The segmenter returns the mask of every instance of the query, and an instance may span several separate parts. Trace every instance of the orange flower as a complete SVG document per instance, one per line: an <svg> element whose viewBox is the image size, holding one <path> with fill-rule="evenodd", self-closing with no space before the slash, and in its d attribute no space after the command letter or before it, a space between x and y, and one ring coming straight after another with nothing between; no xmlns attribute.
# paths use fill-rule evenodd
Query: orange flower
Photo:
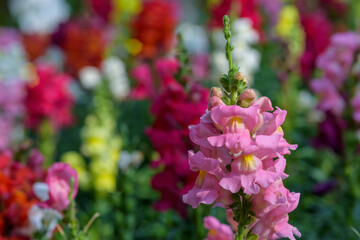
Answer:
<svg viewBox="0 0 360 240"><path fill-rule="evenodd" d="M63 49L65 53L65 63L67 68L72 75L77 75L80 69L86 66L92 66L99 67L102 61L104 55L105 47L105 33L102 27L92 22L88 21L79 22L78 20L73 22L69 22L63 25L58 35L54 36L59 39L55 39Z"/></svg>
<svg viewBox="0 0 360 240"><path fill-rule="evenodd" d="M28 59L31 61L33 61L44 54L46 51L50 43L50 35L30 34L24 34L22 39L23 43L24 46L27 53Z"/></svg>
<svg viewBox="0 0 360 240"><path fill-rule="evenodd" d="M132 24L133 34L133 38L139 40L142 44L142 49L140 53L143 57L148 58L152 58L161 54L160 50L168 51L173 44L174 36L174 30L177 24L177 20L175 10L175 6L167 1L153 0L151 1L146 1L143 6L142 10L143 9Z"/></svg>

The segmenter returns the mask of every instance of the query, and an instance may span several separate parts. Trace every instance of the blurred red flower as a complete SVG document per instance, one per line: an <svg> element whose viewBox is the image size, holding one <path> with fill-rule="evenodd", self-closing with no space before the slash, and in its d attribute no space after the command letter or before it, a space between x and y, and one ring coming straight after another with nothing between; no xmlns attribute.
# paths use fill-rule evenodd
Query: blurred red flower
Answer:
<svg viewBox="0 0 360 240"><path fill-rule="evenodd" d="M65 64L68 72L73 75L76 76L81 68L88 66L100 67L102 61L104 56L105 47L106 43L105 32L102 24L95 20L91 21L85 20L80 21L71 21L61 25L58 32L53 37L55 42L63 49L65 56Z"/></svg>
<svg viewBox="0 0 360 240"><path fill-rule="evenodd" d="M46 51L51 42L51 37L50 35L32 34L23 34L22 39L23 44L27 54L28 60L33 61L44 54L45 54Z"/></svg>
<svg viewBox="0 0 360 240"><path fill-rule="evenodd" d="M111 12L113 8L113 1L109 0L87 0L93 12L100 17L106 22L108 22L109 21L111 16Z"/></svg>
<svg viewBox="0 0 360 240"><path fill-rule="evenodd" d="M17 237L17 229L28 226L28 211L32 205L38 202L32 191L32 184L40 177L27 166L21 163L13 161L11 154L5 153L0 153L0 160L1 169L0 176L0 204L2 207L0 210L0 233L2 237L11 236L10 238L0 238L1 239L28 239L21 237Z"/></svg>
<svg viewBox="0 0 360 240"><path fill-rule="evenodd" d="M178 9L175 2L170 1L154 0L150 0L143 3L142 10L134 20L131 25L132 31L132 37L138 40L142 43L142 48L140 55L146 58L153 58L157 56L161 55L162 51L168 51L174 43L174 30L177 24L177 14L175 10Z"/></svg>
<svg viewBox="0 0 360 240"><path fill-rule="evenodd" d="M305 49L300 59L301 71L303 78L307 79L310 78L315 67L317 57L326 49L329 44L332 30L331 24L323 14L319 12L315 13L305 13L301 15L301 23L304 29L306 35L305 42Z"/></svg>
<svg viewBox="0 0 360 240"><path fill-rule="evenodd" d="M228 15L231 16L235 15L236 17L247 18L251 19L253 24L253 28L257 30L261 36L261 27L262 19L260 14L258 10L258 5L256 0L221 0L219 4L214 4L210 9L211 16L210 21L210 27L215 28L223 28L223 22L222 20L224 15Z"/></svg>
<svg viewBox="0 0 360 240"><path fill-rule="evenodd" d="M194 84L190 86L190 90L186 91L183 86L180 84L165 88L163 93L159 95L151 107L151 111L156 117L154 121L153 126L147 129L147 133L155 149L160 155L160 160L153 162L153 167L164 166L164 170L154 176L152 183L153 188L161 192L161 198L155 203L154 207L158 210L163 211L170 208L174 209L182 216L186 216L186 207L182 200L182 195L192 188L196 179L197 175L190 170L187 153L193 146L189 138L189 133L188 126L198 123L202 113L207 109L208 90L198 85Z"/></svg>
<svg viewBox="0 0 360 240"><path fill-rule="evenodd" d="M70 76L63 73L58 73L53 66L45 64L38 64L36 67L37 78L35 82L27 84L27 95L25 101L26 111L27 109L26 122L27 126L31 128L36 129L43 120L48 119L55 128L59 128L71 125L73 118L71 111L74 103L74 99L69 90L71 80Z"/></svg>

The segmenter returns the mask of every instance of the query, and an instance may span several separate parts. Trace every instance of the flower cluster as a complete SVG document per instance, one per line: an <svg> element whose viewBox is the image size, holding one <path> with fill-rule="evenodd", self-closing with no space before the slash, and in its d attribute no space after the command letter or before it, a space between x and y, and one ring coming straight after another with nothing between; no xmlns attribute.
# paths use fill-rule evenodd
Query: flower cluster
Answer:
<svg viewBox="0 0 360 240"><path fill-rule="evenodd" d="M22 44L21 37L20 33L14 29L8 28L0 28L0 81L9 81L30 80L28 78L30 71L26 58L26 54L24 48Z"/></svg>
<svg viewBox="0 0 360 240"><path fill-rule="evenodd" d="M173 76L174 76L178 69L179 65L176 59L170 58L160 58L155 61L155 69L157 75L153 76L151 66L145 63L136 66L131 72L131 77L135 80L136 84L132 89L130 93L130 97L134 99L140 100L145 99L154 99L162 92L168 87L172 88L176 88L178 84Z"/></svg>
<svg viewBox="0 0 360 240"><path fill-rule="evenodd" d="M188 194L184 195L184 201L196 208L202 203L219 205L228 208L233 204L232 194L236 194L240 191L251 196L250 200L252 203L256 218L252 232L260 235L260 239L275 239L275 235L281 237L291 237L293 232L298 235L297 229L287 226L287 214L296 208L300 194L290 193L282 186L282 179L288 177L284 172L286 162L283 156L296 148L296 145L290 145L284 138L281 126L285 119L286 111L277 108L274 112L269 99L264 97L251 102L255 97L251 89L245 90L239 98L249 107L243 107L235 105L227 106L221 99L221 92L217 89L213 89L208 111L203 115L199 124L190 127L190 137L193 142L201 147L199 152L189 151L189 158L190 167L194 171L199 171L199 175L196 181L195 186ZM285 227L287 233L283 232L281 227ZM269 235L261 235L265 233Z"/></svg>
<svg viewBox="0 0 360 240"><path fill-rule="evenodd" d="M317 107L324 112L329 111L338 116L341 116L345 107L345 101L342 96L342 92L344 91L344 83L349 75L354 59L356 50L358 50L360 46L360 35L352 32L346 32L333 35L329 46L324 53L319 56L317 60L317 67L323 72L323 76L321 78L312 80L311 85L313 91L320 96L320 101Z"/></svg>
<svg viewBox="0 0 360 240"><path fill-rule="evenodd" d="M172 208L176 210L183 216L186 214L186 209L180 197L193 186L196 176L189 168L186 152L192 147L188 136L189 134L188 126L197 123L202 113L206 108L208 91L200 86L195 84L189 86L188 92L172 76L175 72L163 76L171 79L174 84L168 85L156 99L151 107L151 111L156 117L152 126L146 130L155 149L160 155L160 159L154 163L154 166L164 165L164 170L153 177L152 181L152 185L154 189L161 191L162 195L161 199L155 204L155 208L159 210L165 210ZM164 66L163 69L170 69ZM167 63L172 63L172 60Z"/></svg>
<svg viewBox="0 0 360 240"><path fill-rule="evenodd" d="M244 235L248 234L246 229L252 229L252 234L256 234L260 240L271 239L278 239L284 237L295 239L293 235L301 236L300 232L288 223L288 213L292 211L297 207L300 195L296 193L291 193L284 187L282 182L288 175L284 173L286 162L284 155L297 148L297 145L291 145L285 140L283 131L281 127L286 117L286 111L278 108L274 111L271 101L266 97L257 98L253 89L247 89L247 78L238 71L238 67L231 64L231 52L233 48L230 41L229 18L225 15L224 20L225 27L224 32L227 43L225 49L230 68L228 75L223 75L220 79L224 92L219 88L212 88L208 109L202 117L199 124L190 126L190 140L199 146L199 152L189 151L189 162L191 170L199 173L193 189L183 196L184 202L189 204L196 209L201 203L223 207L231 212L236 223L237 239L243 239Z"/></svg>
<svg viewBox="0 0 360 240"><path fill-rule="evenodd" d="M66 21L70 14L70 8L65 0L30 0L25 2L21 0L14 0L10 1L9 0L10 6L11 13L18 19L21 30L26 33L47 34L52 33L58 26L61 22Z"/></svg>
<svg viewBox="0 0 360 240"><path fill-rule="evenodd" d="M58 32L55 33L56 43L63 49L65 57L65 64L66 68L72 75L77 76L78 72L84 67L89 66L100 67L104 56L106 41L106 29L101 22L91 19L93 20L73 20L61 25Z"/></svg>
<svg viewBox="0 0 360 240"><path fill-rule="evenodd" d="M75 198L77 191L78 180L76 171L67 164L61 163L55 163L47 170L42 169L43 157L37 150L30 150L26 164L21 163L16 161L10 152L4 152L0 154L0 203L3 207L0 211L0 235L6 239L27 239L35 233L51 238L53 231L59 220L63 217L62 211L66 209L70 202L69 198L70 190L74 194L70 197ZM73 185L69 182L74 181Z"/></svg>
<svg viewBox="0 0 360 240"><path fill-rule="evenodd" d="M129 80L127 75L126 68L124 62L119 58L115 57L111 57L104 60L101 65L101 73L96 67L88 66L81 69L79 73L79 77L82 84L85 88L89 89L93 89L97 87L101 82L103 77L108 81L109 89L114 97L116 99L121 100L127 97L130 91Z"/></svg>
<svg viewBox="0 0 360 240"><path fill-rule="evenodd" d="M2 150L12 146L20 140L23 134L23 130L21 124L21 120L24 115L25 110L23 101L25 97L25 81L29 72L29 68L28 68L24 50L21 44L21 39L19 33L12 29L0 28L0 93L1 91L0 100L0 150Z"/></svg>
<svg viewBox="0 0 360 240"><path fill-rule="evenodd" d="M86 0L93 13L101 18L106 22L110 21L112 16L111 15L112 12L114 7L114 1L110 0Z"/></svg>
<svg viewBox="0 0 360 240"><path fill-rule="evenodd" d="M36 79L32 82L28 83L27 88L27 95L25 100L25 104L27 113L26 118L26 124L31 128L35 129L45 120L50 120L52 126L58 129L64 126L68 126L73 122L73 117L71 112L74 100L69 88L70 87L71 79L67 74L57 72L53 66L45 64L38 64L36 67Z"/></svg>
<svg viewBox="0 0 360 240"><path fill-rule="evenodd" d="M303 51L304 41L304 33L301 27L300 18L297 8L293 5L287 5L282 7L279 13L278 23L275 28L277 34L284 42L288 44L288 50L290 54L290 59L297 61L291 64L297 64L298 59L300 55Z"/></svg>
<svg viewBox="0 0 360 240"><path fill-rule="evenodd" d="M25 86L24 82L16 81L11 82L5 81L0 81L0 93L1 91L0 100L0 133L1 131L0 140L0 150L6 149L19 140L22 136L22 128L19 121L24 115L24 108L23 101L25 97Z"/></svg>
<svg viewBox="0 0 360 240"><path fill-rule="evenodd" d="M173 33L175 29L177 22L177 14L176 12L177 6L174 1L165 1L152 0L143 2L142 10L134 20L132 24L132 38L136 39L141 42L142 45L140 55L146 58L152 58L161 54L163 50L168 51L173 44L174 38Z"/></svg>
<svg viewBox="0 0 360 240"><path fill-rule="evenodd" d="M116 122L114 118L114 109L111 104L111 100L109 91L106 85L102 85L96 92L93 100L95 108L93 113L88 115L85 120L85 125L81 131L82 143L81 150L84 155L90 158L89 168L89 172L93 188L98 196L106 196L107 194L116 190L116 178L118 171L117 165L121 151L122 139L116 132Z"/></svg>
<svg viewBox="0 0 360 240"><path fill-rule="evenodd" d="M303 78L307 79L312 76L313 72L315 68L317 58L326 48L328 46L331 34L331 24L325 16L321 13L310 13L306 12L301 14L301 23L303 27L306 36L305 43L305 49L302 55L300 60L301 72Z"/></svg>
<svg viewBox="0 0 360 240"><path fill-rule="evenodd" d="M353 32L346 32L335 34L331 37L330 44L326 49L317 59L316 66L320 69L323 74L320 78L314 79L311 80L310 85L314 93L316 93L319 97L319 102L316 108L325 113L326 118L320 125L320 131L319 136L314 143L318 146L329 146L336 152L340 153L343 151L342 146L342 130L346 128L346 123L343 118L344 116L346 106L352 106L353 117L356 122L358 122L358 91L352 92L354 88L347 88L345 83L348 81L349 76L353 75L352 77L357 78L356 69L356 64L354 65L355 54L360 49L360 35ZM347 104L348 98L354 95L353 99Z"/></svg>

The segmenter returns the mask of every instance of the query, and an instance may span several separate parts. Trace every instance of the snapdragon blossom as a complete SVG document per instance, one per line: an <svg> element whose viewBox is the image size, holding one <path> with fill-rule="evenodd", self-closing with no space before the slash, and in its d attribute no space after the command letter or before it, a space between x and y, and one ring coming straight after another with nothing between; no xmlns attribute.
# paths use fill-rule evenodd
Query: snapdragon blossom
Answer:
<svg viewBox="0 0 360 240"><path fill-rule="evenodd" d="M207 110L201 118L199 124L190 126L190 140L198 146L199 151L189 151L189 159L190 169L198 173L195 185L188 193L183 196L183 200L194 208L198 207L201 203L225 208L232 217L236 239L243 239L256 234L259 240L277 239L285 237L294 240L294 235L301 236L300 232L288 223L289 218L288 213L292 212L298 205L300 193L290 193L283 185L283 180L289 176L284 172L286 163L284 156L297 148L297 145L289 144L285 139L281 125L285 122L286 111L279 108L274 109L270 100L266 97L256 98L255 90L247 88L247 79L231 61L232 46L230 40L230 30L229 18L225 15L224 20L225 27L224 32L227 43L225 48L227 52L226 57L229 61L229 73L219 78L223 89L217 88L212 89Z"/></svg>
<svg viewBox="0 0 360 240"><path fill-rule="evenodd" d="M190 126L190 139L201 148L198 152L189 151L189 161L191 169L199 172L194 188L183 197L184 201L194 208L198 207L201 203L218 205L227 208L233 203L232 196L241 190L246 194L251 196L256 217L253 232L259 234L260 239L276 239L280 237L288 237L293 240L293 234L300 235L298 231L287 223L287 214L296 208L300 194L290 193L283 187L282 180L288 176L284 172L286 161L283 155L289 154L291 150L295 150L297 146L289 144L285 139L281 126L285 119L286 111L278 108L274 111L268 98L263 97L254 101L246 108L234 105L226 106L218 96L212 95L208 111L202 117L199 125ZM282 227L287 229L282 232ZM263 234L269 232L268 236Z"/></svg>

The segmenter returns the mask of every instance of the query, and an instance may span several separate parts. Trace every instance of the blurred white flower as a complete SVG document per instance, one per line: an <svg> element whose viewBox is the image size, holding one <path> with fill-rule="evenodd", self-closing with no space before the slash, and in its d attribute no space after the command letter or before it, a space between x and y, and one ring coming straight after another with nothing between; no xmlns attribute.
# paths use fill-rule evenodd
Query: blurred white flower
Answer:
<svg viewBox="0 0 360 240"><path fill-rule="evenodd" d="M70 8L65 0L10 0L9 4L10 10L12 14L17 20L20 26L21 31L29 34L33 33L42 34L49 34L55 31L59 24L67 20L70 14Z"/></svg>
<svg viewBox="0 0 360 240"><path fill-rule="evenodd" d="M233 61L237 63L240 68L240 71L248 77L250 84L254 74L258 70L260 63L261 57L259 52L250 45L258 43L259 39L258 33L252 28L252 24L250 19L246 18L241 18L236 20L232 24L232 36L231 40L233 44L234 48L232 55ZM225 56L224 49L226 42L222 30L213 32L213 38L215 43L216 49L212 55L212 61L215 67L215 74L220 76L222 74L227 73L228 69L228 62Z"/></svg>
<svg viewBox="0 0 360 240"><path fill-rule="evenodd" d="M58 221L62 219L62 215L57 211L53 209L49 208L42 208L36 205L32 205L34 206L29 210L28 215L29 220L31 227L34 232L38 232L44 234L45 234L46 238L51 238L52 236L53 231L58 223Z"/></svg>
<svg viewBox="0 0 360 240"><path fill-rule="evenodd" d="M187 23L183 23L178 26L177 31L177 32L182 34L183 41L186 49L190 54L196 54L207 53L209 48L209 46L207 34L205 29L204 26Z"/></svg>
<svg viewBox="0 0 360 240"><path fill-rule="evenodd" d="M81 84L87 89L94 89L101 81L101 74L98 68L90 66L85 66L87 67L83 67L79 72L79 76Z"/></svg>
<svg viewBox="0 0 360 240"><path fill-rule="evenodd" d="M316 99L309 91L305 90L301 90L299 93L297 105L298 110L302 111L306 113L306 117L308 121L314 124L318 124L319 123L325 119L325 116L323 112L316 109L317 102Z"/></svg>
<svg viewBox="0 0 360 240"><path fill-rule="evenodd" d="M110 90L115 98L120 99L122 99L128 96L130 90L129 81L126 70L125 65L121 59L116 57L110 57L106 59L105 59L102 64L102 71L109 83Z"/></svg>
<svg viewBox="0 0 360 240"><path fill-rule="evenodd" d="M21 39L20 33L15 30L11 29L4 28L0 28L0 81L9 81L30 80L30 71L28 62L26 58L26 54L22 44Z"/></svg>
<svg viewBox="0 0 360 240"><path fill-rule="evenodd" d="M40 200L44 202L48 200L49 198L49 188L47 184L43 182L37 182L33 184L33 191L36 197L40 199Z"/></svg>
<svg viewBox="0 0 360 240"><path fill-rule="evenodd" d="M118 166L122 171L126 171L130 166L138 166L142 162L144 157L141 151L135 151L131 153L130 153L127 151L122 151L118 162Z"/></svg>

